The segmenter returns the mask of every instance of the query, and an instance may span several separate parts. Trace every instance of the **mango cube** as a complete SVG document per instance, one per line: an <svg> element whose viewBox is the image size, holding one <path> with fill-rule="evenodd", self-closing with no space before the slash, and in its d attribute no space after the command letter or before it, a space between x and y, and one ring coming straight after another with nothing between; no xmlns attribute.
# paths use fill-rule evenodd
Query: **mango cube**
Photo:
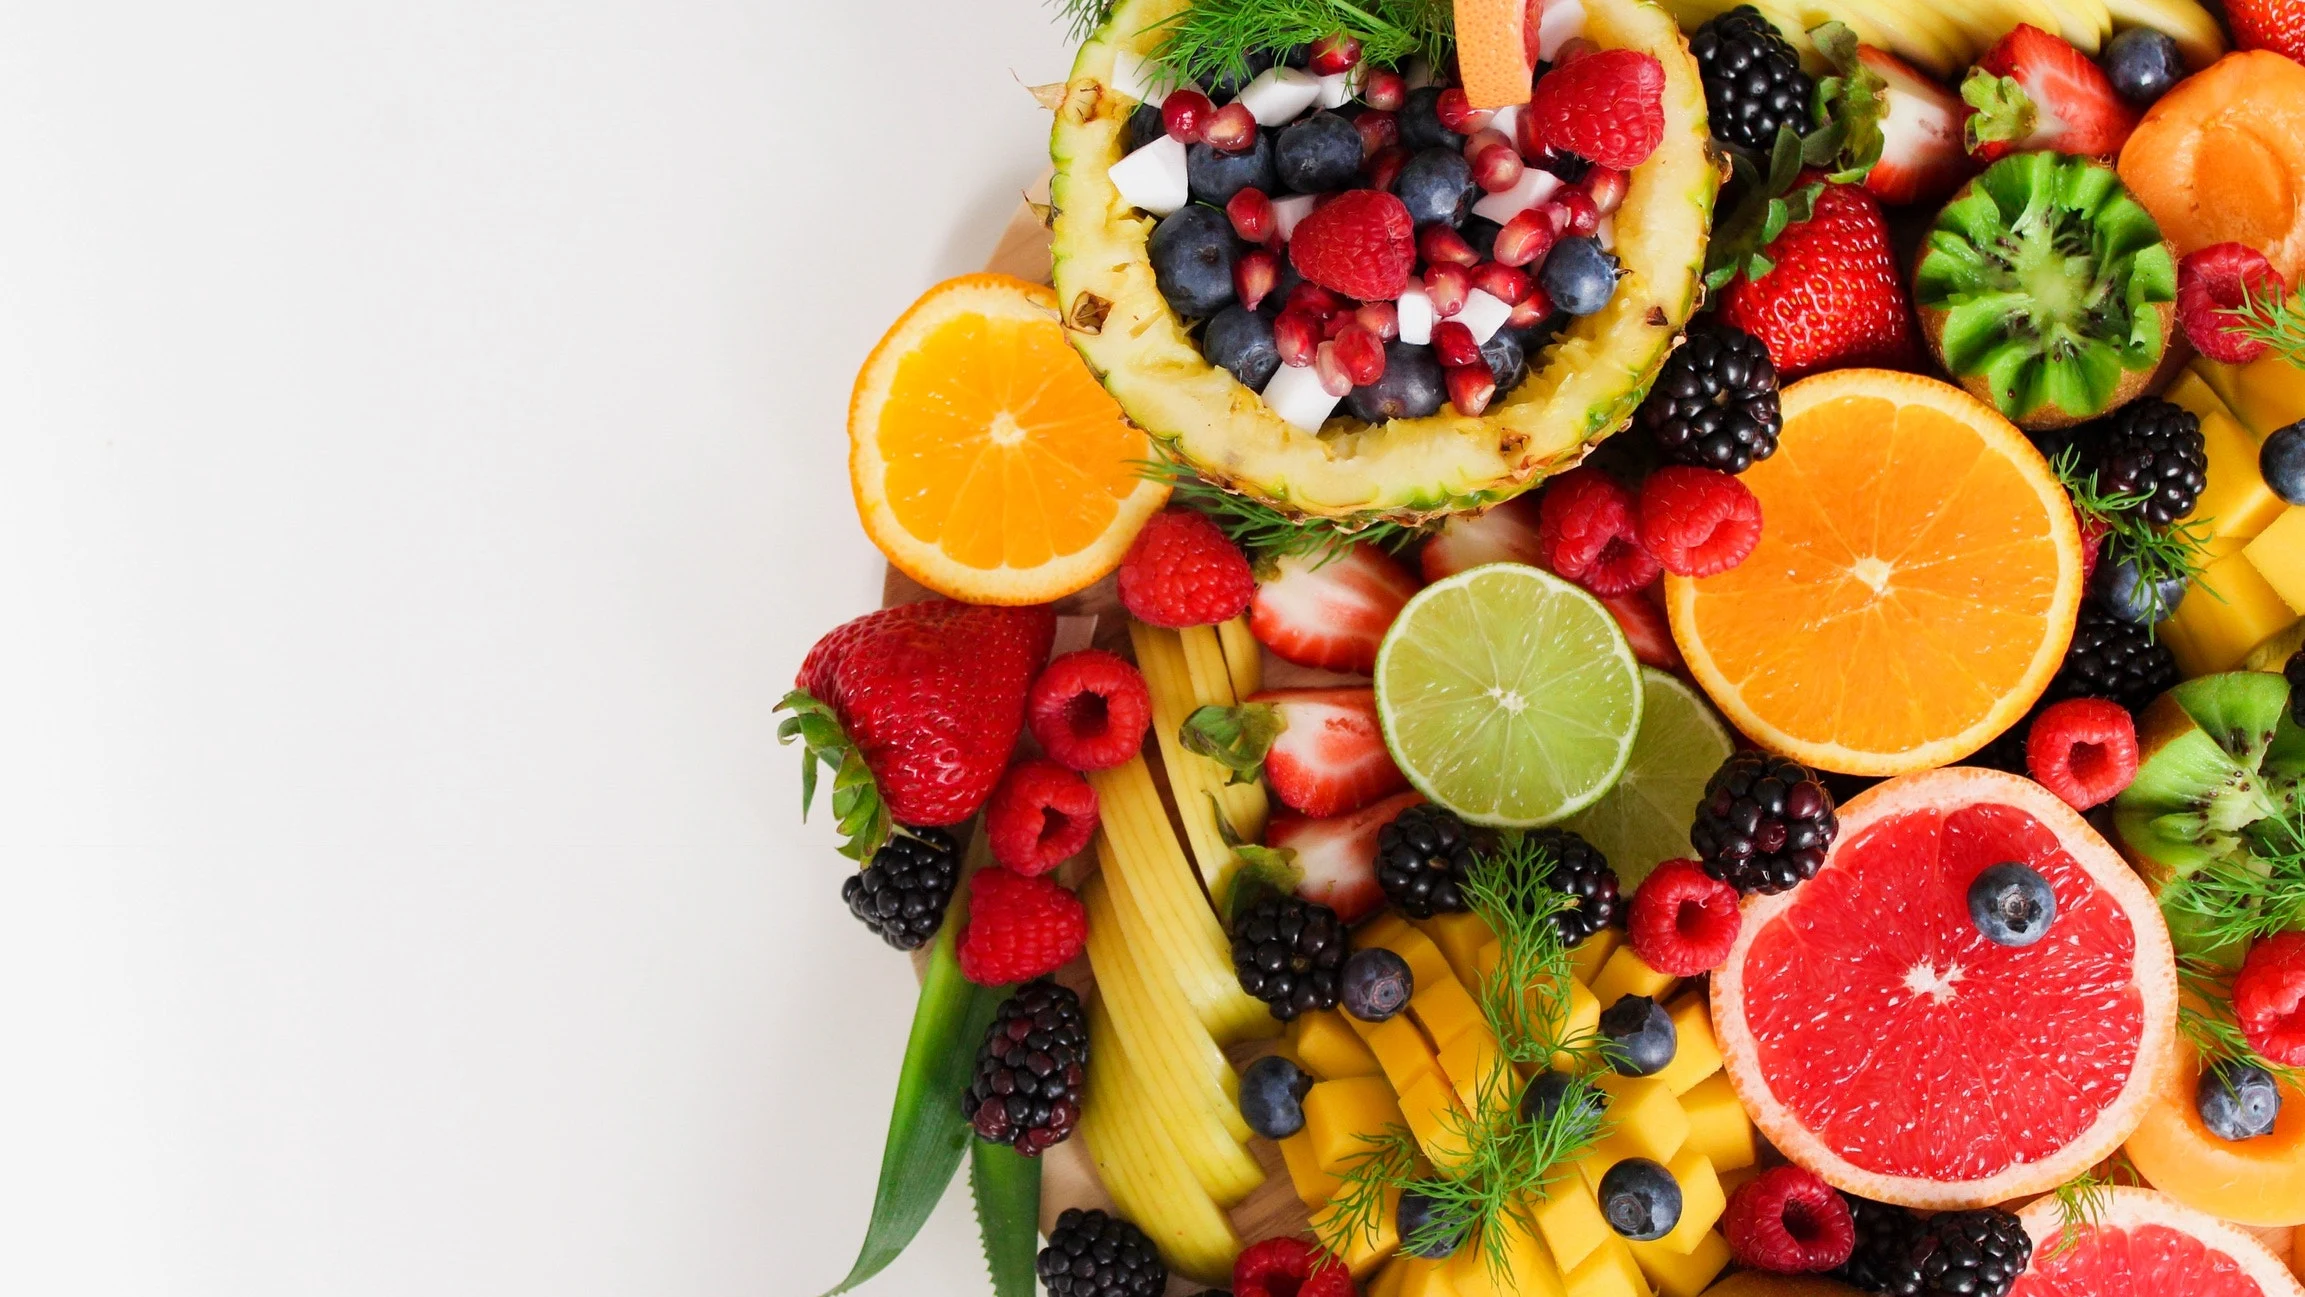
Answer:
<svg viewBox="0 0 2305 1297"><path fill-rule="evenodd" d="M1668 1252L1684 1255L1696 1248L1721 1217L1727 1199L1712 1165L1703 1155L1692 1151L1684 1151L1667 1165L1667 1169L1681 1189L1683 1204L1682 1214L1675 1228L1653 1244Z"/></svg>
<svg viewBox="0 0 2305 1297"><path fill-rule="evenodd" d="M1421 1079L1399 1095L1399 1105L1406 1124L1433 1165L1445 1174L1454 1174L1463 1167L1470 1151L1466 1143L1467 1123L1449 1087L1436 1072Z"/></svg>
<svg viewBox="0 0 2305 1297"><path fill-rule="evenodd" d="M1689 1133L1689 1120L1670 1088L1658 1077L1629 1077L1603 1073L1595 1081L1608 1098L1607 1115L1612 1130L1580 1162L1580 1167L1591 1165L1591 1183L1597 1191L1600 1174L1616 1161L1629 1157L1642 1157L1667 1165L1678 1154Z"/></svg>
<svg viewBox="0 0 2305 1297"><path fill-rule="evenodd" d="M1649 1288L1625 1240L1612 1233L1585 1261L1564 1276L1567 1297L1649 1297Z"/></svg>
<svg viewBox="0 0 2305 1297"><path fill-rule="evenodd" d="M1397 911L1388 908L1380 911L1354 929L1352 935L1355 948L1368 948L1374 946L1390 947L1387 943L1412 927L1407 919Z"/></svg>
<svg viewBox="0 0 2305 1297"><path fill-rule="evenodd" d="M1510 1213L1505 1213L1491 1227L1502 1232L1505 1274L1493 1272L1488 1262L1488 1248L1481 1242L1469 1241L1452 1255L1449 1276L1457 1297L1565 1297L1564 1282L1554 1260L1541 1238Z"/></svg>
<svg viewBox="0 0 2305 1297"><path fill-rule="evenodd" d="M1403 1277L1394 1297L1457 1297L1447 1273L1449 1263L1447 1259L1435 1260L1405 1257L1396 1261L1393 1267L1403 1270Z"/></svg>
<svg viewBox="0 0 2305 1297"><path fill-rule="evenodd" d="M1598 976L1588 982L1604 1011L1626 995L1637 995L1661 1000L1677 980L1648 966L1629 945L1617 948L1603 965Z"/></svg>
<svg viewBox="0 0 2305 1297"><path fill-rule="evenodd" d="M1548 1187L1546 1198L1530 1204L1530 1213L1551 1254L1564 1273L1583 1262L1612 1232L1591 1188L1580 1177L1572 1175L1555 1179Z"/></svg>
<svg viewBox="0 0 2305 1297"><path fill-rule="evenodd" d="M1486 1019L1468 991L1451 975L1443 981L1428 983L1420 979L1409 1004L1409 1011L1436 1046L1445 1046L1473 1028L1486 1029Z"/></svg>
<svg viewBox="0 0 2305 1297"><path fill-rule="evenodd" d="M2305 372L2289 364L2279 353L2268 354L2244 366L2226 366L2198 358L2192 366L2232 411L2235 417L2260 441L2284 425L2305 417Z"/></svg>
<svg viewBox="0 0 2305 1297"><path fill-rule="evenodd" d="M1485 984L1501 961L1501 943L1493 937L1474 953L1471 975L1462 978L1469 989L1476 989Z"/></svg>
<svg viewBox="0 0 2305 1297"><path fill-rule="evenodd" d="M1357 1077L1318 1082L1309 1089L1303 1101L1306 1123L1301 1135L1309 1141L1317 1165L1324 1171L1338 1172L1365 1155L1369 1147L1362 1136L1376 1136L1388 1126L1404 1125L1403 1113L1390 1085L1381 1077Z"/></svg>
<svg viewBox="0 0 2305 1297"><path fill-rule="evenodd" d="M1314 1234L1330 1252L1344 1262L1356 1281L1362 1280L1396 1253L1400 1242L1397 1230L1398 1207L1401 1190L1396 1184L1384 1188L1384 1205L1375 1222L1356 1223L1343 1219L1333 1203L1312 1211L1310 1222Z"/></svg>
<svg viewBox="0 0 2305 1297"><path fill-rule="evenodd" d="M1571 981L1567 1015L1562 1031L1562 1040L1572 1044L1582 1039L1596 1036L1602 1007L1596 995L1582 981ZM1577 1058L1565 1050L1555 1055L1554 1066L1570 1071ZM1599 1066L1597 1054L1586 1054L1587 1061Z"/></svg>
<svg viewBox="0 0 2305 1297"><path fill-rule="evenodd" d="M1617 928L1602 928L1569 951L1572 977L1577 981L1591 986L1605 963L1622 942L1622 934Z"/></svg>
<svg viewBox="0 0 2305 1297"><path fill-rule="evenodd" d="M1731 1249L1719 1231L1707 1230L1687 1253L1675 1253L1662 1247L1660 1242L1628 1242L1628 1247L1640 1268L1662 1297L1700 1297L1732 1259Z"/></svg>
<svg viewBox="0 0 2305 1297"><path fill-rule="evenodd" d="M2266 526L2242 551L2258 573L2296 616L2305 616L2305 506L2288 507Z"/></svg>
<svg viewBox="0 0 2305 1297"><path fill-rule="evenodd" d="M1726 1196L1733 1199L1738 1189L1761 1173L1762 1168L1756 1164L1728 1170L1715 1168Z"/></svg>
<svg viewBox="0 0 2305 1297"><path fill-rule="evenodd" d="M2259 441L2219 403L2202 410L2178 398L2178 386L2171 387L2169 398L2199 415L2207 459L2206 485L2191 516L2205 521L2215 538L2254 537L2285 507L2266 485L2258 465ZM2199 391L2214 400L2204 386Z"/></svg>
<svg viewBox="0 0 2305 1297"><path fill-rule="evenodd" d="M1497 940L1486 920L1476 913L1467 911L1437 915L1432 918L1416 922L1415 926L1429 937L1442 952L1457 979L1469 987L1478 985L1476 957L1483 945Z"/></svg>
<svg viewBox="0 0 2305 1297"><path fill-rule="evenodd" d="M1430 937L1403 921L1397 930L1391 929L1372 935L1367 925L1355 933L1355 949L1384 948L1399 954L1410 967L1415 995L1441 983L1455 983L1456 977L1446 956Z"/></svg>
<svg viewBox="0 0 2305 1297"><path fill-rule="evenodd" d="M1684 1147L1704 1155L1720 1174L1750 1167L1756 1162L1757 1150L1753 1126L1725 1072L1717 1071L1680 1096L1680 1108L1690 1124Z"/></svg>
<svg viewBox="0 0 2305 1297"><path fill-rule="evenodd" d="M1518 1076L1505 1058L1495 1037L1485 1025L1477 1025L1460 1034L1440 1051L1438 1064L1467 1112L1481 1111L1484 1088L1488 1090L1492 1108L1508 1107L1518 1099Z"/></svg>
<svg viewBox="0 0 2305 1297"><path fill-rule="evenodd" d="M1714 1034L1708 1003L1704 995L1693 993L1684 997L1667 1010L1676 1030L1676 1052L1666 1067L1655 1074L1656 1079L1663 1080L1676 1095L1684 1094L1706 1077L1720 1070L1722 1059Z"/></svg>
<svg viewBox="0 0 2305 1297"><path fill-rule="evenodd" d="M1397 1297L1408 1271L1406 1262L1411 1259L1397 1257L1381 1268L1374 1279L1366 1286L1366 1297Z"/></svg>
<svg viewBox="0 0 2305 1297"><path fill-rule="evenodd" d="M1370 1025L1350 1018L1355 1030L1369 1048L1394 1091L1404 1093L1422 1078L1439 1075L1439 1065L1432 1047L1408 1013L1399 1013L1383 1022Z"/></svg>
<svg viewBox="0 0 2305 1297"><path fill-rule="evenodd" d="M1347 1077L1377 1075L1383 1072L1378 1060L1361 1038L1347 1023L1344 1015L1335 1010L1323 1010L1301 1014L1288 1027L1288 1045L1299 1064L1321 1081Z"/></svg>
<svg viewBox="0 0 2305 1297"><path fill-rule="evenodd" d="M1321 1207L1332 1199L1341 1187L1341 1177L1334 1171L1323 1167L1311 1136L1302 1130L1277 1142L1293 1186L1299 1198L1308 1209Z"/></svg>
<svg viewBox="0 0 2305 1297"><path fill-rule="evenodd" d="M2209 590L2196 591L2179 605L2171 621L2184 627L2183 635L2171 637L2171 649L2187 677L2236 669L2255 645L2295 621L2299 615L2263 576L2247 552L2230 555L2210 564L2199 577ZM2275 530L2271 526L2250 545L2260 544Z"/></svg>

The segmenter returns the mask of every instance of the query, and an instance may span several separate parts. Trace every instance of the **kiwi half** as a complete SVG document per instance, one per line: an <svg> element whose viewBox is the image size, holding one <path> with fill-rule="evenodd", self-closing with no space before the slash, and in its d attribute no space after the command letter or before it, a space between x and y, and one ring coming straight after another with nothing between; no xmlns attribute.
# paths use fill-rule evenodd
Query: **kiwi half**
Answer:
<svg viewBox="0 0 2305 1297"><path fill-rule="evenodd" d="M1924 241L1915 274L1914 298L1925 334L1940 364L1971 392L2026 428L2059 428L2096 417L2142 393L2163 356L2174 318L2176 261L2152 216L2132 197L2112 168L2084 157L2036 151L2006 157L1973 179L1941 210Z"/></svg>
<svg viewBox="0 0 2305 1297"><path fill-rule="evenodd" d="M2213 861L2248 862L2252 827L2269 816L2291 814L2305 795L2305 733L2289 711L2290 684L2278 673L2243 671L2200 677L2179 685L2150 705L2138 720L2140 765L2133 783L2113 802L2112 821L2118 844L2165 900L2175 885ZM2185 915L2164 905L2178 949L2222 962L2238 957L2239 951L2213 950L2187 930Z"/></svg>

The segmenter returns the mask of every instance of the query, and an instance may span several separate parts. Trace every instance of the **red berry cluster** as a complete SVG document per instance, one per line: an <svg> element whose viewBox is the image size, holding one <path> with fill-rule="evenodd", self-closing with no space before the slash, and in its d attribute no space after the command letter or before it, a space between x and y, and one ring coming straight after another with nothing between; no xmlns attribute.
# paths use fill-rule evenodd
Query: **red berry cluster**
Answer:
<svg viewBox="0 0 2305 1297"><path fill-rule="evenodd" d="M1735 476L1716 470L1674 465L1651 471L1636 492L1602 470L1584 465L1551 479L1540 500L1540 536L1544 562L1551 570L1601 597L1626 596L1647 588L1665 572L1688 577L1714 576L1741 564L1758 543L1763 520L1758 499Z"/></svg>

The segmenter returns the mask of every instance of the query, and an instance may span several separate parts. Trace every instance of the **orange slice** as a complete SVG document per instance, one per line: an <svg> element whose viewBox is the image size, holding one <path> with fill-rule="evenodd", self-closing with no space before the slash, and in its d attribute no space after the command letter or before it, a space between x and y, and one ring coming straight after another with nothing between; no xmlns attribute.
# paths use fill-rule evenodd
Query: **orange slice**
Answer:
<svg viewBox="0 0 2305 1297"><path fill-rule="evenodd" d="M895 566L933 591L976 604L1044 603L1083 588L1116 568L1143 522L1164 505L1169 488L1140 475L1139 465L1153 455L1146 435L1130 423L1065 338L1051 289L1008 276L978 273L936 285L898 319L872 352L855 381L849 416L851 486L865 531Z"/></svg>
<svg viewBox="0 0 2305 1297"><path fill-rule="evenodd" d="M2016 721L2042 693L2068 646L2081 593L2081 550L2069 500L2042 455L2002 416L1959 389L1931 379L1883 370L1850 369L1815 376L1786 388L1780 449L1742 477L1762 505L1764 531L1753 553L1736 569L1705 579L1667 577L1665 590L1672 631L1695 678L1733 724L1764 746L1822 770L1886 776L1943 765L1975 751Z"/></svg>

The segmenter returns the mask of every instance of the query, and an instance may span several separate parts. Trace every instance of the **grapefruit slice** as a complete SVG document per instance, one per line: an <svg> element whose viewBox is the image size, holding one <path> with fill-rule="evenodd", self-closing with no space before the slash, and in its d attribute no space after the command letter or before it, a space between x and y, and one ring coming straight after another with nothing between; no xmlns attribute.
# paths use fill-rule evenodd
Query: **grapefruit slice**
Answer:
<svg viewBox="0 0 2305 1297"><path fill-rule="evenodd" d="M2136 1127L2173 1053L2177 990L2170 938L2147 888L2077 813L2032 781L1985 769L1947 768L1885 781L1840 809L1840 836L1815 879L1785 894L1757 899L1712 987L1715 1026L1734 1088L1760 1127L1783 1153L1843 1190L1913 1208L1944 1209L1984 1206L2056 1187L2108 1156ZM2057 911L2048 935L2030 947L2006 948L1984 939L1970 919L1965 894L1979 872L2009 860L2039 871L2056 893Z"/></svg>
<svg viewBox="0 0 2305 1297"><path fill-rule="evenodd" d="M2231 1225L2180 1204L2156 1191L2132 1188L2110 1188L2094 1225L2082 1231L2072 1246L2059 1250L2060 1214L2054 1199L2042 1198L2018 1214L2035 1245L2031 1263L2011 1288L2010 1297L2299 1297L2305 1291L2283 1263L2260 1242Z"/></svg>

